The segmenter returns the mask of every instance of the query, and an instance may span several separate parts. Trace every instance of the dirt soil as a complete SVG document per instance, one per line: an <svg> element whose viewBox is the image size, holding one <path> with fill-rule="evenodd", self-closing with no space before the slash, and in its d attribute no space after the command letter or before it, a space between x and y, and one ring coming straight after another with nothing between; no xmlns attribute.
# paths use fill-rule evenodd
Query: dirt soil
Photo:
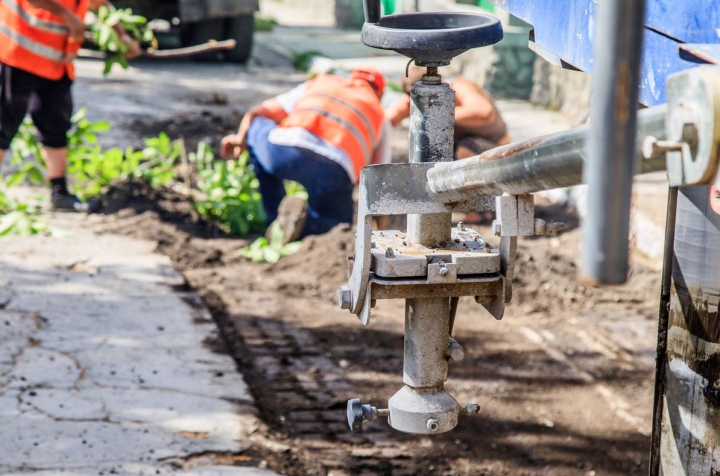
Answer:
<svg viewBox="0 0 720 476"><path fill-rule="evenodd" d="M164 131L172 140L183 138L189 151L196 150L198 143L202 141L216 148L223 137L231 133L236 132L244 113L238 110L232 110L223 112L206 110L178 115L164 120L158 120L154 118L142 119L136 119L128 126L129 130L139 138L155 137Z"/></svg>
<svg viewBox="0 0 720 476"><path fill-rule="evenodd" d="M249 241L226 236L194 215L186 199L173 193L150 192L135 184L115 189L107 202L111 211L103 226L107 232L120 233L156 241L161 252L167 253L212 310L227 351L233 355L253 392L266 427L258 431L264 440L277 443L257 448L272 469L291 475L473 475L620 476L645 474L649 443L659 273L634 265L628 286L597 289L582 287L575 279L580 234L576 218L559 207L539 207L544 216L567 220L569 228L559 236L520 240L513 301L502 321L496 321L470 299L461 300L454 336L465 347L465 361L450 364L449 390L461 403L472 400L480 404L480 415L462 418L456 431L431 437L407 435L392 430L384 421L370 422L362 434L349 433L345 420L346 401L355 397L384 408L389 397L402 387L403 302L380 301L367 328L335 303L335 291L347 278L347 257L353 253L353 229L341 225L326 235L306 238L300 252L273 265L252 264L234 253Z"/></svg>

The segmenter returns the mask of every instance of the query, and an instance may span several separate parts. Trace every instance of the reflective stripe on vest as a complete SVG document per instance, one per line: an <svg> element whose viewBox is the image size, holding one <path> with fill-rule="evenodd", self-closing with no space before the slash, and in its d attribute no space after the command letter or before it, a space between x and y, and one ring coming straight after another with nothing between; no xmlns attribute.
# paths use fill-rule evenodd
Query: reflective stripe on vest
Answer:
<svg viewBox="0 0 720 476"><path fill-rule="evenodd" d="M20 8L15 0L1 0L24 21L31 26L40 30L64 36L69 35L69 28L63 24L40 19Z"/></svg>
<svg viewBox="0 0 720 476"><path fill-rule="evenodd" d="M364 80L350 80L334 75L322 74L307 82L304 93L297 102L296 106L280 124L279 128L302 128L343 151L351 162L347 164L354 171L355 179L359 179L361 169L368 164L377 146L384 119L384 112L375 92Z"/></svg>
<svg viewBox="0 0 720 476"><path fill-rule="evenodd" d="M67 75L70 79L74 79L74 71L72 59L81 46L79 42L68 42L69 30L59 17L44 9L34 6L30 0L0 0L0 62L49 80L58 80ZM55 0L60 4L68 8L82 19L88 10L89 0Z"/></svg>
<svg viewBox="0 0 720 476"><path fill-rule="evenodd" d="M352 110L364 123L369 133L371 142L371 147L373 150L377 143L374 131L367 117L357 108L351 104L336 97L327 94L319 93L314 93L308 96L318 96L327 98L332 100Z"/></svg>
<svg viewBox="0 0 720 476"><path fill-rule="evenodd" d="M357 139L363 151L364 156L369 159L372 156L371 152L373 149L372 144L368 144L366 140L361 133L353 124L327 111L317 108L300 108L296 111L306 111L315 112L339 124L351 132L353 136Z"/></svg>
<svg viewBox="0 0 720 476"><path fill-rule="evenodd" d="M0 24L0 32L16 42L17 44L31 52L46 59L57 62L64 63L65 59L65 53L39 43L21 34L14 31L2 24Z"/></svg>

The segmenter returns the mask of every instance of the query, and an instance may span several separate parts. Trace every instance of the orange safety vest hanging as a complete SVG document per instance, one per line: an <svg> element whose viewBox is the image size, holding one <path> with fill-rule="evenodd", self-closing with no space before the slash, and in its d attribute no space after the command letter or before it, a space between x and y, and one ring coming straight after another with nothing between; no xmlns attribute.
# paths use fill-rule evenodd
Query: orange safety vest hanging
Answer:
<svg viewBox="0 0 720 476"><path fill-rule="evenodd" d="M52 80L59 80L66 74L73 80L75 76L72 62L81 45L76 42L69 42L69 31L60 18L45 10L34 6L27 0L0 0L0 62L23 70L44 78ZM89 0L57 0L83 19L88 10Z"/></svg>
<svg viewBox="0 0 720 476"><path fill-rule="evenodd" d="M293 110L278 126L282 128L301 127L344 151L352 161L356 179L359 180L361 169L369 163L378 144L384 120L384 112L380 101L371 86L365 81L357 79L347 79L336 75L322 74L308 81L301 97Z"/></svg>

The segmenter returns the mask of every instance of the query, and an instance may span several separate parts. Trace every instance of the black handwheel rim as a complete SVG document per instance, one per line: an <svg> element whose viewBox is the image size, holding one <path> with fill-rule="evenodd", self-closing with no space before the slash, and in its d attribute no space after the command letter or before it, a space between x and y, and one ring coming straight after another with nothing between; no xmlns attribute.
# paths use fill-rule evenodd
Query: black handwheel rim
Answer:
<svg viewBox="0 0 720 476"><path fill-rule="evenodd" d="M497 43L503 38L502 23L494 16L472 13L455 13L441 12L439 13L412 13L393 15L382 17L377 24L367 23L363 27L362 42L369 47L396 51L411 58L428 61L445 61L469 49L487 46Z"/></svg>

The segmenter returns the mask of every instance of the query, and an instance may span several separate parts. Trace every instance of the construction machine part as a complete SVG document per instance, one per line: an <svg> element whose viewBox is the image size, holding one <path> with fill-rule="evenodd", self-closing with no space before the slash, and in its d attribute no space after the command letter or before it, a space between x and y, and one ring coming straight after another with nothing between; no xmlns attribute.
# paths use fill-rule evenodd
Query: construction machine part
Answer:
<svg viewBox="0 0 720 476"><path fill-rule="evenodd" d="M589 284L621 284L626 282L629 256L630 215L633 177L636 167L637 152L636 143L636 126L640 79L640 63L642 47L645 0L605 0L599 4L598 23L595 32L595 72L593 78L593 107L591 111L591 131L588 152L588 162L584 170L584 180L588 184L587 213L584 219L580 278Z"/></svg>
<svg viewBox="0 0 720 476"><path fill-rule="evenodd" d="M661 432L660 444L653 450L661 452L659 460L660 472L652 474L713 474L720 471L720 466L714 457L720 450L716 429L720 427L720 322L717 315L720 302L720 216L712 209L712 202L715 198L708 187L681 187L678 194L673 256L671 261L664 264L672 269L665 353L662 367L658 369L664 406L661 412L662 424L655 424L655 431Z"/></svg>
<svg viewBox="0 0 720 476"><path fill-rule="evenodd" d="M428 12L391 15L380 18L377 22L367 22L362 29L362 40L365 45L375 48L395 51L428 66L448 64L449 60L473 48L488 46L499 42L503 37L502 26L497 18L487 15L470 13Z"/></svg>
<svg viewBox="0 0 720 476"><path fill-rule="evenodd" d="M717 173L720 162L720 110L720 66L701 66L668 77L667 88L668 105L667 140L670 144L676 144L675 148L667 151L669 182L671 186L696 185L720 185L720 179Z"/></svg>
<svg viewBox="0 0 720 476"><path fill-rule="evenodd" d="M447 163L440 163L428 171L427 186L431 196L441 202L448 204L473 200L482 195L500 196L504 193L517 195L583 184L583 169L587 160L587 150L590 134L590 126L584 126L566 131L496 148L475 157ZM638 111L638 137L650 136L663 140L667 137L665 124L668 107L663 105ZM642 174L666 170L665 155L658 155L648 159L640 160L635 173Z"/></svg>
<svg viewBox="0 0 720 476"><path fill-rule="evenodd" d="M451 212L460 209L478 211L492 206L491 201L482 196L448 205L437 202L429 196L426 186L426 173L434 163L453 161L455 93L440 77L436 67L470 48L491 44L502 39L502 28L496 19L482 15L458 14L409 14L380 18L380 0L365 0L366 23L363 29L363 40L368 46L395 50L412 58L416 63L427 67L426 73L411 89L409 164L367 167L361 172L355 254L351 261L351 275L347 285L338 290L339 306L356 314L363 324L368 324L372 307L378 298L406 298L405 313L403 386L388 402L388 423L397 430L417 434L444 433L456 427L459 413L464 409L443 387L448 375L448 362L461 360L464 355L462 348L450 335L459 296L470 295L501 314L504 305L505 283L500 271L503 258L478 233L463 226L451 228ZM372 232L372 216L379 215L407 215L407 232ZM353 398L348 404L348 424L353 431L374 417L374 409Z"/></svg>

